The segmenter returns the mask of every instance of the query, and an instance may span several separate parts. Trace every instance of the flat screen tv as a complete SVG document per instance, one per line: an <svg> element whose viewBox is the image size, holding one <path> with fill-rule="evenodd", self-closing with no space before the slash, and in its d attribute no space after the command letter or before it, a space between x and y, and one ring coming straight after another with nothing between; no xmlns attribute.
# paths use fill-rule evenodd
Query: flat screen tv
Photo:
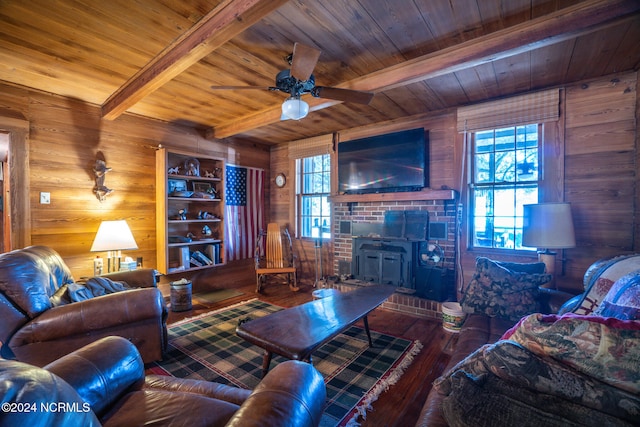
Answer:
<svg viewBox="0 0 640 427"><path fill-rule="evenodd" d="M418 191L428 186L428 133L422 128L414 129L343 142L338 145L338 168L339 194L357 194L410 191Z"/></svg>

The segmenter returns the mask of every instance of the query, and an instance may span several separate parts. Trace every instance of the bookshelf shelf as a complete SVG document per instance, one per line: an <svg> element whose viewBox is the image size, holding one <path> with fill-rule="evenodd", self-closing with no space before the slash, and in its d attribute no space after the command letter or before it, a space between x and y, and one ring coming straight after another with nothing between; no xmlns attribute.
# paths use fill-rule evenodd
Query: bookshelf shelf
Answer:
<svg viewBox="0 0 640 427"><path fill-rule="evenodd" d="M224 159L190 152L161 148L156 152L156 189L157 261L157 269L162 273L168 275L211 268L224 264L224 201L223 196L225 163ZM191 241L179 241L189 237Z"/></svg>
<svg viewBox="0 0 640 427"><path fill-rule="evenodd" d="M207 244L217 243L221 243L222 241L223 240L215 239L199 239L201 240L190 241L192 242L176 243L168 243L167 246L170 247L174 247L193 246Z"/></svg>

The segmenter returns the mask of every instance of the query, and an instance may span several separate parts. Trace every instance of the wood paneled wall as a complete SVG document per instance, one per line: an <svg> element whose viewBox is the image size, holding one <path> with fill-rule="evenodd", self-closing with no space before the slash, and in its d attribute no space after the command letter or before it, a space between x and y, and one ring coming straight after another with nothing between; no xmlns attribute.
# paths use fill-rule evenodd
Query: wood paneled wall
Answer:
<svg viewBox="0 0 640 427"><path fill-rule="evenodd" d="M576 248L558 251L556 269L557 285L562 289L577 293L583 289L583 277L587 268L598 259L638 251L637 228L638 184L637 73L626 73L568 85L563 88L561 99L561 116L559 122L545 131L546 143L544 158L545 168L552 166L543 183L548 201L565 201L571 203L576 235ZM473 273L477 256L499 257L495 251L468 251L463 244L461 263L464 276L461 283L468 283ZM515 256L504 255L501 259L522 262L536 261L536 257L519 254Z"/></svg>
<svg viewBox="0 0 640 427"><path fill-rule="evenodd" d="M565 251L567 276L580 279L593 260L613 255L638 251L638 216L636 211L638 204L638 141L637 120L638 114L637 73L627 73L570 86L566 90L565 137L565 198L572 206L576 230L577 247Z"/></svg>
<svg viewBox="0 0 640 427"><path fill-rule="evenodd" d="M456 151L455 110L413 116L404 120L396 120L371 126L349 129L339 133L338 140L343 141L419 127L429 130L430 188L445 189L455 189L459 171L456 167ZM285 188L277 188L272 184L270 217L273 222L288 226L292 232L295 228L295 165L289 159L288 144L280 144L271 149L271 183L278 173L285 173L289 179ZM313 284L315 278L316 256L314 241L310 239L294 239L294 249L299 259L301 282ZM322 248L323 276L338 274L334 269L335 263L333 242L326 242ZM333 175L337 177L337 165L334 152L332 158ZM333 188L337 188L337 182L332 182Z"/></svg>
<svg viewBox="0 0 640 427"><path fill-rule="evenodd" d="M129 224L140 249L133 251L125 251L124 256L143 257L144 267L155 267L155 148L160 145L227 158L228 163L269 169L269 148L236 140L231 143L213 142L204 138L198 130L184 125L164 123L126 114L114 121L102 120L99 107L70 99L12 86L0 85L0 116L21 117L29 123L29 160L31 231L31 244L51 246L61 254L77 279L92 273L92 259L95 255L89 251L101 220L125 219ZM93 193L94 182L93 166L97 157L101 155L112 170L106 176L105 185L114 191L101 203ZM39 204L39 192L51 192L51 205Z"/></svg>
<svg viewBox="0 0 640 427"><path fill-rule="evenodd" d="M126 114L113 122L101 120L98 106L15 86L0 85L0 116L26 120L29 124L29 169L30 187L28 191L31 219L31 243L48 245L59 251L77 277L90 274L93 255L89 251L96 230L102 219L127 219L140 248L126 254L135 257L143 256L145 266L155 267L155 243L154 146L163 145L227 158L230 163L265 168L268 176L266 219L294 228L294 177L286 143L269 148L244 141L225 142L208 140L197 130L181 124L168 124ZM636 208L640 203L638 196L638 118L637 73L627 73L570 85L563 89L562 119L555 131L564 155L563 172L564 182L554 184L573 207L578 247L564 251L565 275L559 278L560 285L570 289L580 290L583 273L591 263L599 258L638 250L638 224ZM430 131L430 180L432 188L451 188L461 191L462 138L455 130L455 110L437 113L340 132L342 140L421 126ZM99 202L93 193L93 165L100 152L113 170L107 175L106 185L115 191L103 203ZM313 242L297 240L296 245L302 268L302 275L312 282L315 275ZM462 241L460 262L466 283L471 277L476 255L499 257L495 254L468 250ZM218 281L225 268L235 277L243 275L252 280L252 269L230 267L214 270ZM325 274L334 274L331 244L323 247ZM276 188L272 179L282 171L289 179L284 189ZM39 205L39 194L43 191L51 193L51 205ZM525 262L536 258L513 254L504 258Z"/></svg>
<svg viewBox="0 0 640 427"><path fill-rule="evenodd" d="M583 289L583 277L587 268L598 259L638 251L638 223L636 207L638 203L638 139L637 124L638 106L637 85L638 73L633 72L567 85L561 92L561 116L559 122L545 130L545 150L544 157L546 177L543 185L547 201L565 201L571 203L576 235L576 248L558 251L556 267L557 286L562 289L577 293ZM476 256L484 256L519 262L529 262L537 260L535 254L500 255L493 251L468 251L463 243L461 254L462 277L460 283L468 283L474 271Z"/></svg>
<svg viewBox="0 0 640 427"><path fill-rule="evenodd" d="M638 168L639 158L637 124L638 118L637 73L633 72L568 85L562 89L561 120L546 130L545 165L549 170L543 185L550 201L563 200L572 203L576 231L577 247L560 252L557 269L558 283L562 288L578 292L582 287L582 278L589 265L601 258L640 250L638 246L639 229L636 207L640 205L638 186ZM389 132L400 129L408 129L418 124L430 131L430 182L432 188L452 188L459 191L463 190L463 136L455 132L455 110L425 117L413 117L368 127L348 130L340 133L342 140ZM482 256L519 262L531 262L536 260L535 253L523 253L468 250L463 233L458 267L459 284L467 283L473 274L476 256ZM271 198L271 219L282 224L293 224L294 189L291 179L286 189L274 189ZM271 150L272 175L282 171L292 178L286 143ZM298 253L307 274L313 275L313 247L310 241L296 241ZM462 191L463 215L463 230L468 221L464 192ZM332 266L332 249L325 249L325 266Z"/></svg>

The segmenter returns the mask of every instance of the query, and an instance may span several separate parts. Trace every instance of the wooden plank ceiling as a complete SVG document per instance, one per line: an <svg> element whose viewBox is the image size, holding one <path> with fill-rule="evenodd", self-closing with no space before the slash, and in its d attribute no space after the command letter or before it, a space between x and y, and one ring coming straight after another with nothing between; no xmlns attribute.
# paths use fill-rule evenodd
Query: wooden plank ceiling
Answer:
<svg viewBox="0 0 640 427"><path fill-rule="evenodd" d="M244 138L269 145L529 91L639 68L640 62L640 2L636 0L294 0L62 0L4 0L0 2L0 80L83 100L102 106L104 120L116 120L124 112L196 126L216 138ZM369 106L304 96L314 110L301 121L280 121L280 107L287 94L265 90L210 90L211 85L273 87L276 73L290 67L286 60L296 41L322 50L313 74L317 85L370 91L376 94Z"/></svg>

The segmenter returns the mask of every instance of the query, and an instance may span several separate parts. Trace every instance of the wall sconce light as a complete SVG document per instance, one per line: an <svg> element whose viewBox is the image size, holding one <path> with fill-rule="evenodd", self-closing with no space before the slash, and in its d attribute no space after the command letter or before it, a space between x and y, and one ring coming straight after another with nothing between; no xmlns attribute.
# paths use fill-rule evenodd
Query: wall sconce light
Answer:
<svg viewBox="0 0 640 427"><path fill-rule="evenodd" d="M93 170L95 177L95 185L93 191L96 196L100 202L105 201L107 196L114 190L108 188L104 183L105 181L105 175L113 169L106 166L106 162L101 159L97 159L94 166Z"/></svg>

